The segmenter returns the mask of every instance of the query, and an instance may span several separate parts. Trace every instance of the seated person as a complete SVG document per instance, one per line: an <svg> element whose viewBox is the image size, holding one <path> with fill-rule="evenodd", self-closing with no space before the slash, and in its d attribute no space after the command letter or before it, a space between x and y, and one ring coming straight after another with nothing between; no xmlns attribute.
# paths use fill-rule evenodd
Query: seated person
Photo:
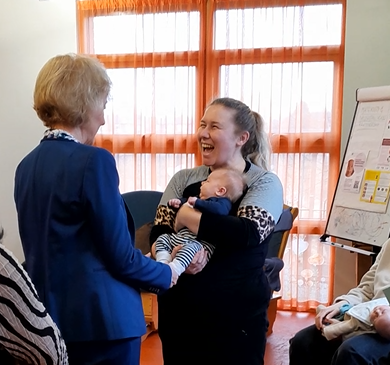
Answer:
<svg viewBox="0 0 390 365"><path fill-rule="evenodd" d="M199 198L195 197L189 197L188 200L184 199L170 199L168 205L174 208L178 208L185 203L202 212L209 212L222 215L228 215L232 206L243 194L246 184L243 175L231 169L218 169L213 171L201 185ZM204 247L207 256L207 260L209 260L214 250L213 246L204 241L199 242L194 234L188 228L182 228L178 233L164 234L160 235L156 241L156 260L163 262L168 263L177 274L181 275L190 264L195 254ZM176 253L175 257L172 261L172 255L173 247L182 246Z"/></svg>
<svg viewBox="0 0 390 365"><path fill-rule="evenodd" d="M4 232L0 227L0 328L0 361L2 365L15 363L10 358L17 360L22 364L32 364L37 365L48 364L67 365L68 361L66 347L59 330L41 302L30 278L13 254L1 244Z"/></svg>
<svg viewBox="0 0 390 365"><path fill-rule="evenodd" d="M322 307L318 310L315 320L315 324L301 330L291 339L289 352L290 360L290 365L337 365L390 364L390 341L382 338L387 336L383 330L383 322L387 321L388 310L381 316L382 310L375 309L371 320L377 330L373 333L360 328L356 330L347 339L341 336L329 341L325 337L322 333L327 325L331 324L334 318L340 315L342 307L346 304L352 307L373 300L383 298L383 291L390 286L390 238L383 245L374 263L361 280L358 286L350 290L347 294L337 297L332 305L328 307Z"/></svg>
<svg viewBox="0 0 390 365"><path fill-rule="evenodd" d="M386 308L386 307L390 309L389 304L386 298L380 298L364 302L352 307L350 305L346 304L340 309L343 314L340 320L334 318L330 319L330 323L322 328L322 333L328 341L342 336L342 339L346 339L353 336L356 331L363 331L367 333L378 331L377 332L385 338L390 338L390 312ZM317 308L317 313L326 308L326 307L320 304Z"/></svg>

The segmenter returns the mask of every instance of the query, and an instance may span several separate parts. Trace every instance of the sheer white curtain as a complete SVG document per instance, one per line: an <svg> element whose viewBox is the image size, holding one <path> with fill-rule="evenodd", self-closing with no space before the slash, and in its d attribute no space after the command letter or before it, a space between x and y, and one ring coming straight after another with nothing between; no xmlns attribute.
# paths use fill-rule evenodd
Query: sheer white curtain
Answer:
<svg viewBox="0 0 390 365"><path fill-rule="evenodd" d="M279 302L280 308L306 310L331 300L333 283L333 250L319 242L319 237L324 231L325 223L338 173L340 143L342 80L343 72L345 0L256 0L203 0L85 0L78 3L80 51L97 55L107 67L113 82L113 91L107 109L106 124L96 141L97 145L107 148L115 155L120 173L122 191L145 189L163 190L175 171L201 163L194 135L205 107L215 96L228 96L242 100L265 118L273 147L272 168L280 177L284 186L286 204L299 207L300 212L284 256L285 268L282 273L282 298Z"/></svg>

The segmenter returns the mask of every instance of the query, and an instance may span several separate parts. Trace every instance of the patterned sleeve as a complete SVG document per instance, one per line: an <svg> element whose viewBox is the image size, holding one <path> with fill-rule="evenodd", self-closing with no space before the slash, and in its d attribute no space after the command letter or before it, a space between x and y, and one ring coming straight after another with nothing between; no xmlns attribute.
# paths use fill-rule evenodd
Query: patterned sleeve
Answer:
<svg viewBox="0 0 390 365"><path fill-rule="evenodd" d="M256 225L260 236L260 242L262 242L272 231L282 212L283 206L283 189L280 180L274 173L268 172L257 176L249 175L250 181L248 190L240 204L237 214L239 217L248 218Z"/></svg>
<svg viewBox="0 0 390 365"><path fill-rule="evenodd" d="M1 289L0 314L0 344L7 350L10 355L24 363L33 364L46 364L67 365L68 361L66 347L59 330L54 322L39 299L35 288L28 275L12 253L0 244L0 281Z"/></svg>

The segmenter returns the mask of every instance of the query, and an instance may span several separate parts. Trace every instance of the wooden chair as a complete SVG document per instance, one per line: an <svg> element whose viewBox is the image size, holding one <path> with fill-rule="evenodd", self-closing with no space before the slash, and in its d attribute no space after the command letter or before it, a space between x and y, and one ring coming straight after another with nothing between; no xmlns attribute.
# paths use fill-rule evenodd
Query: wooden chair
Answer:
<svg viewBox="0 0 390 365"><path fill-rule="evenodd" d="M279 220L272 234L271 240L269 244L269 248L267 258L277 257L282 260L284 255L285 250L293 223L297 216L298 216L299 210L297 207L291 207L287 205L284 205L284 209L282 215ZM281 295L277 293L273 293L270 302L267 313L268 315L269 326L268 328L267 335L271 334L273 330L273 325L275 321L276 317L277 307L277 302L281 297Z"/></svg>
<svg viewBox="0 0 390 365"><path fill-rule="evenodd" d="M141 191L135 191L122 194L124 201L132 215L136 232L135 233L135 247L138 248L145 254L149 252L149 237L155 216L157 208L162 196L162 192L147 190L143 190ZM141 292L141 296L147 332L142 338L143 341L147 336L158 328L158 318L157 297L155 294L146 292Z"/></svg>

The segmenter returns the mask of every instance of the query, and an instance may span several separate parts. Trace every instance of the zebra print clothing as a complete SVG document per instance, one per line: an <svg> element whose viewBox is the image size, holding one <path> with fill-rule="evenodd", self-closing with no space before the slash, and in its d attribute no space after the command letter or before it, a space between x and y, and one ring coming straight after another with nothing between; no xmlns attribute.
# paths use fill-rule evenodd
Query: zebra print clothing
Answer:
<svg viewBox="0 0 390 365"><path fill-rule="evenodd" d="M196 239L196 235L186 228L182 228L178 233L163 234L158 237L156 241L156 260L159 261L165 258L164 253L172 253L172 249L177 246L182 245L183 247L176 253L175 260L177 260L183 268L183 271L188 267L192 260L195 254L203 247L207 255L207 260L209 260L214 250L213 246L204 241L200 242Z"/></svg>
<svg viewBox="0 0 390 365"><path fill-rule="evenodd" d="M48 364L63 365L67 365L68 361L66 347L59 330L40 301L38 295L32 282L28 275L20 264L10 251L0 244L0 345L12 356L23 364L43 365Z"/></svg>

